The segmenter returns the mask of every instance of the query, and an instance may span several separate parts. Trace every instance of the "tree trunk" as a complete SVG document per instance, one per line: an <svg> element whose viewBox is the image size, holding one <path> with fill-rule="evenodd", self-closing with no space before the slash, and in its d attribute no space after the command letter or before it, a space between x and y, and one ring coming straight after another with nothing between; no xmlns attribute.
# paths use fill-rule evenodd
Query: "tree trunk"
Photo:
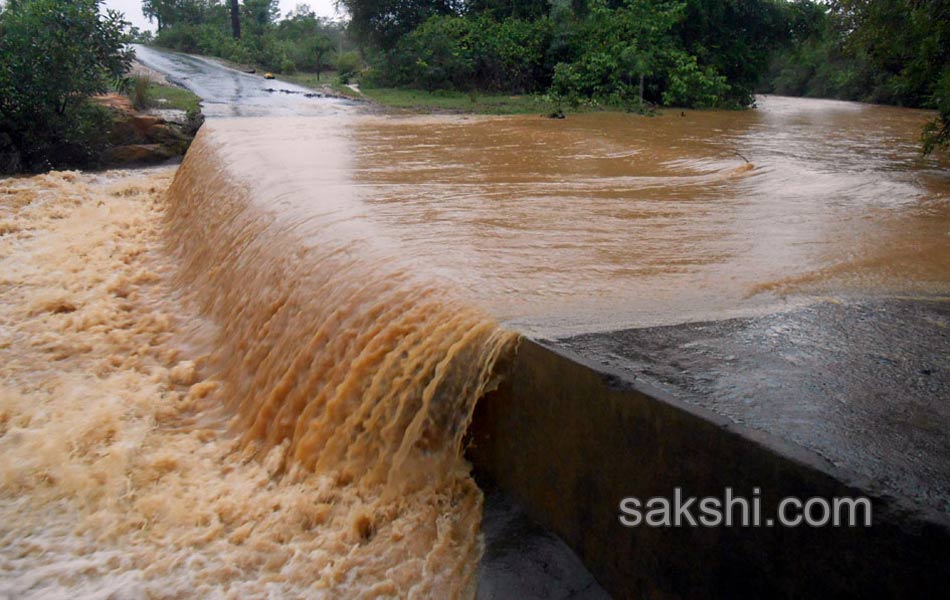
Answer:
<svg viewBox="0 0 950 600"><path fill-rule="evenodd" d="M239 9L238 0L230 0L230 11L232 32L234 39L239 39L241 35L241 31L239 15Z"/></svg>

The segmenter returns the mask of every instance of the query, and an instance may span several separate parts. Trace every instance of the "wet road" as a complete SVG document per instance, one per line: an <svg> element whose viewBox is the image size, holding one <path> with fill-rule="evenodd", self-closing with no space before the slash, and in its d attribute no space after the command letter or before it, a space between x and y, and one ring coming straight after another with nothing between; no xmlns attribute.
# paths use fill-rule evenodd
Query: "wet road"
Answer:
<svg viewBox="0 0 950 600"><path fill-rule="evenodd" d="M280 81L266 79L260 74L250 74L228 67L214 59L161 50L141 45L134 45L137 60L146 66L165 75L169 80L190 90L202 99L202 112L209 117L228 117L326 115L348 110L352 106L352 102L319 94L311 89Z"/></svg>
<svg viewBox="0 0 950 600"><path fill-rule="evenodd" d="M677 398L710 409L748 427L761 430L814 451L836 466L870 481L877 491L908 498L939 511L950 512L950 368L950 300L894 298L886 299L817 302L809 306L764 316L583 335L558 340L558 344L665 390Z"/></svg>

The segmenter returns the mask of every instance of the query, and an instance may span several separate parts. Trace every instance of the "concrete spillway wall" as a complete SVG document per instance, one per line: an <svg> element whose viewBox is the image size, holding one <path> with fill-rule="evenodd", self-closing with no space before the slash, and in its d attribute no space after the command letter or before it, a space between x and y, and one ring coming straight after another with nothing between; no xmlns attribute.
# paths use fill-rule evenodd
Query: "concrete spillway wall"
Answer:
<svg viewBox="0 0 950 600"><path fill-rule="evenodd" d="M931 597L941 591L950 563L950 521L945 514L918 508L903 499L875 495L873 484L834 467L812 452L740 426L565 351L525 339L503 385L479 402L471 429L470 457L478 474L514 495L536 521L559 534L577 553L602 585L617 598L825 597ZM723 498L725 487L751 500L754 488L761 489L762 518L775 516L781 497L821 498L870 496L873 508L872 527L647 527L621 526L619 504L624 497L672 497L676 486L687 496Z"/></svg>

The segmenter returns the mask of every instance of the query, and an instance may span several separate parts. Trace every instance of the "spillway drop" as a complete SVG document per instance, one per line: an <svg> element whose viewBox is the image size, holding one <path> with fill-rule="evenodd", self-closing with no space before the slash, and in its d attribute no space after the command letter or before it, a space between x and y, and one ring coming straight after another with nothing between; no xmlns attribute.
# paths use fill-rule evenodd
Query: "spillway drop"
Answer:
<svg viewBox="0 0 950 600"><path fill-rule="evenodd" d="M258 162L264 147L231 139L263 125L250 122L217 122L203 129L165 194L169 173L140 175L143 181L70 174L65 185L55 176L9 183L11 197L32 199L15 213L3 246L8 288L19 292L3 305L3 386L0 390L0 445L7 460L0 468L0 593L18 597L90 597L110 593L132 597L472 597L481 545L482 496L462 455L463 440L476 400L493 387L519 339L437 280L401 264L398 252L360 218L361 205L329 184L296 177L289 185ZM330 176L339 165L317 158L314 177Z"/></svg>
<svg viewBox="0 0 950 600"><path fill-rule="evenodd" d="M334 198L332 188L299 194L299 205L285 189L282 203L273 196L283 190L239 183L247 161L226 162L211 136L201 134L177 174L168 195L166 222L170 250L181 266L179 286L216 326L212 364L222 386L207 398L208 408L224 406L229 430L241 458L261 461L276 480L288 485L320 481L359 498L348 517L353 543L374 545L365 551L368 582L389 582L397 596L421 590L467 596L475 592L474 570L481 550L478 534L482 496L469 476L469 467L461 455L464 435L477 399L497 384L496 365L518 340L480 310L462 302L446 287L407 270L360 225L347 198ZM394 581L387 574L418 562L416 573Z"/></svg>

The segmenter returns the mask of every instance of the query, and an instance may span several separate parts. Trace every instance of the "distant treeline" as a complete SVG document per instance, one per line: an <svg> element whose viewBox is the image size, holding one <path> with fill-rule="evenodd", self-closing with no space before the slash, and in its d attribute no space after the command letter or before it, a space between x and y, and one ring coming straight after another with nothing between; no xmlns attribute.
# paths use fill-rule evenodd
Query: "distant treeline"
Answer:
<svg viewBox="0 0 950 600"><path fill-rule="evenodd" d="M584 102L634 108L649 104L701 107L737 107L751 104L753 89L767 69L772 50L790 39L788 3L780 0L687 0L676 2L645 0L340 0L352 16L351 29L371 49L369 79L379 85L544 93L571 103Z"/></svg>
<svg viewBox="0 0 950 600"><path fill-rule="evenodd" d="M769 73L762 86L762 91L788 95L841 99L938 109L940 116L924 132L924 149L928 152L937 145L947 146L950 135L950 0L838 0L829 3L801 2L790 3L792 37L773 57Z"/></svg>

